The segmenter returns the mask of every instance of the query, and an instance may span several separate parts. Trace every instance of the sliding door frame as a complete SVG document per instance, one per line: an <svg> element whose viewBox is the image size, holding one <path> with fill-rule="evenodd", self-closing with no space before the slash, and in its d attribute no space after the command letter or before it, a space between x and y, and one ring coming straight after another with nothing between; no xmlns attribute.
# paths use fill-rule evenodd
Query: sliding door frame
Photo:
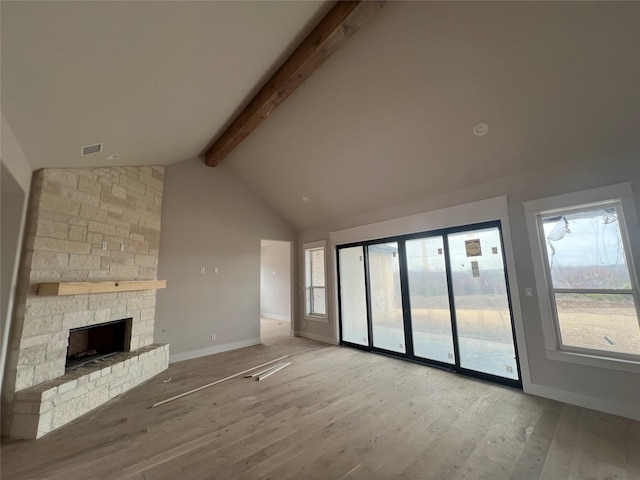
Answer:
<svg viewBox="0 0 640 480"><path fill-rule="evenodd" d="M335 245L337 272L339 341L342 345L459 373L464 375L494 382L522 389L522 379L509 281L507 268L506 255L501 220L489 221L401 235ZM461 367L456 313L449 248L448 235L462 232L485 229L497 228L500 239L500 248L510 320L511 336L513 343L516 367L518 376L517 380L468 369ZM451 364L439 361L416 356L413 347L413 335L411 319L411 302L409 292L408 266L406 256L406 241L438 236L442 237L449 304L453 341L455 363ZM397 242L398 248L403 321L406 353L395 352L373 346L373 341L369 262L369 245ZM361 345L343 340L342 323L342 308L340 266L340 249L361 246L363 249L365 294L367 309L368 346Z"/></svg>

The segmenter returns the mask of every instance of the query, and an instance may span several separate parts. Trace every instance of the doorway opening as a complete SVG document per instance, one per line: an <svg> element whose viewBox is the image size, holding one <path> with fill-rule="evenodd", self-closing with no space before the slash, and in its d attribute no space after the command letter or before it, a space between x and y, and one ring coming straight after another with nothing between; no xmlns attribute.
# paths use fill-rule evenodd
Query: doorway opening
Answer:
<svg viewBox="0 0 640 480"><path fill-rule="evenodd" d="M291 320L292 306L292 245L290 241L261 240L260 285L260 334L262 343L270 344L278 342L292 335L292 324Z"/></svg>

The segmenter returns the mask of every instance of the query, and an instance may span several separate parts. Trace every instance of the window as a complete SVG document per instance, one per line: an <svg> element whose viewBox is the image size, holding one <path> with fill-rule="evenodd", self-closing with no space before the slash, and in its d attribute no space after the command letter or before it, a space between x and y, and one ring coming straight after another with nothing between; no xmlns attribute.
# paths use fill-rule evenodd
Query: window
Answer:
<svg viewBox="0 0 640 480"><path fill-rule="evenodd" d="M326 294L325 271L325 242L317 242L304 245L305 263L306 315L312 317L326 317Z"/></svg>
<svg viewBox="0 0 640 480"><path fill-rule="evenodd" d="M543 263L543 271L537 270L538 291L543 315L548 317L546 337L548 350L623 360L640 361L640 299L626 219L637 229L637 223L632 199L624 209L622 199L605 200L569 206L571 195L560 197L561 208L543 208L533 212L536 207L550 206L554 199L527 203L524 207L529 211L530 231L534 228L539 246L533 260ZM602 198L607 189L594 189L594 196ZM579 199L587 200L586 192L580 192ZM620 194L620 186L614 189Z"/></svg>

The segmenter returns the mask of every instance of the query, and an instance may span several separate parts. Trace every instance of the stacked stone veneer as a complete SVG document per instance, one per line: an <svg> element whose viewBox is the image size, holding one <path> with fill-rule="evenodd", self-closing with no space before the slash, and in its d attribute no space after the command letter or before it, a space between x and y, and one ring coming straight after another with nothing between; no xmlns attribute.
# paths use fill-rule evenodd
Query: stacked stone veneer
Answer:
<svg viewBox="0 0 640 480"><path fill-rule="evenodd" d="M155 280L157 276L164 171L162 167L114 167L85 169L46 169L35 172L32 184L24 248L3 393L3 434L18 438L37 438L162 371L168 366L168 345L153 345L156 290L62 296L37 296L37 284L64 281ZM130 352L65 373L66 354L70 329L97 324L132 317Z"/></svg>

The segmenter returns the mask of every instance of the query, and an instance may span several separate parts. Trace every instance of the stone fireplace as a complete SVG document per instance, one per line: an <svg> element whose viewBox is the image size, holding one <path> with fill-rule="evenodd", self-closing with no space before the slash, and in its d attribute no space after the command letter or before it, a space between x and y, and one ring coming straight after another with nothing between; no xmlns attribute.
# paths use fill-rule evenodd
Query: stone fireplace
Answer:
<svg viewBox="0 0 640 480"><path fill-rule="evenodd" d="M164 172L163 167L113 167L78 169L44 169L34 173L21 263L19 283L11 329L11 338L3 391L2 423L4 436L16 438L37 438L83 414L168 368L169 345L153 344L156 289L63 295L38 295L38 284L56 282L114 282L156 280Z"/></svg>

